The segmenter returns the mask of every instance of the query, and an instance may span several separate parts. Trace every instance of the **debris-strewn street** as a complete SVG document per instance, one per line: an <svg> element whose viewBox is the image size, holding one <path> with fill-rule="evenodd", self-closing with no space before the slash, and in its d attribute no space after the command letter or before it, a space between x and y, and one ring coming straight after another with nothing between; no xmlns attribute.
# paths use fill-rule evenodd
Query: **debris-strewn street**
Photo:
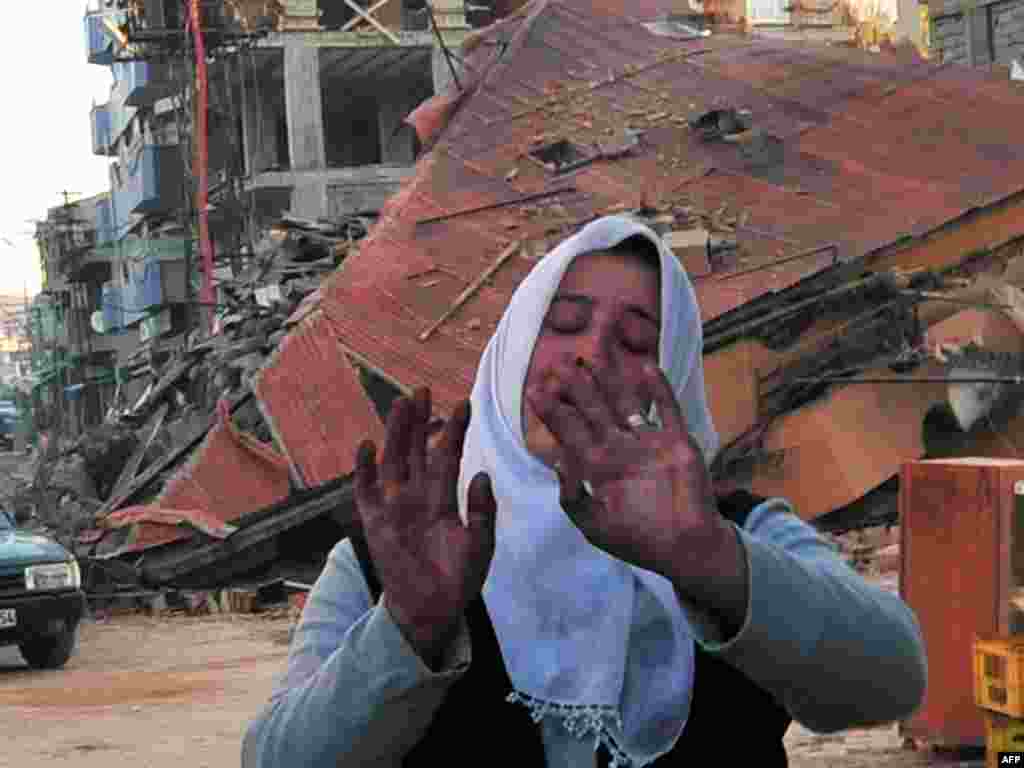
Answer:
<svg viewBox="0 0 1024 768"><path fill-rule="evenodd" d="M238 764L241 735L248 720L263 705L286 661L290 617L269 618L255 614L198 617L129 615L82 623L80 651L62 671L44 674L27 671L15 649L0 649L0 707L4 712L0 732L7 756L0 756L0 765L28 768L66 764L86 768L222 768ZM930 753L904 750L895 726L820 736L794 724L787 735L792 768L908 768L949 763L929 759Z"/></svg>

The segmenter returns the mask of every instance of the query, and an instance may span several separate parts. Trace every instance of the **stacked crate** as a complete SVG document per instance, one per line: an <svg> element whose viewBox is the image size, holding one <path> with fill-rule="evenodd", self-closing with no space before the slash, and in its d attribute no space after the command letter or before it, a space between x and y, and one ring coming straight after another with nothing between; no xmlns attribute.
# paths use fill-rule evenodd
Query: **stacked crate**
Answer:
<svg viewBox="0 0 1024 768"><path fill-rule="evenodd" d="M899 592L918 618L928 656L928 687L921 707L899 725L903 736L944 749L969 749L986 746L985 709L980 708L971 692L978 679L974 669L974 639L1024 637L1024 615L1018 598L1024 583L1024 461L975 457L907 462L900 475Z"/></svg>
<svg viewBox="0 0 1024 768"><path fill-rule="evenodd" d="M976 703L983 710L986 738L986 761L988 768L996 768L999 764L998 755L1002 752L1024 752L1024 634L999 637L978 637L974 643L974 694Z"/></svg>

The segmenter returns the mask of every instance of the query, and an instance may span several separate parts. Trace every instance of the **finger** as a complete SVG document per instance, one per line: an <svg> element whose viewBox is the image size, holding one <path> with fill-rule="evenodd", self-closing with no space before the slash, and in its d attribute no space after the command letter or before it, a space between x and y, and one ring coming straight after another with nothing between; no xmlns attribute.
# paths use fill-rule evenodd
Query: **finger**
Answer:
<svg viewBox="0 0 1024 768"><path fill-rule="evenodd" d="M412 421L413 426L410 438L410 447L409 464L410 480L416 484L420 483L425 479L427 464L426 454L428 433L430 428L429 424L431 411L431 395L428 387L424 387L417 390L414 396L415 415Z"/></svg>
<svg viewBox="0 0 1024 768"><path fill-rule="evenodd" d="M489 476L484 472L479 472L470 483L467 499L467 521L471 529L479 529L485 533L489 532L493 535L497 511L497 503Z"/></svg>
<svg viewBox="0 0 1024 768"><path fill-rule="evenodd" d="M445 428L438 450L436 470L430 490L430 500L437 509L447 510L452 514L458 515L458 481L465 438L471 416L471 407L469 401L464 401L457 406Z"/></svg>
<svg viewBox="0 0 1024 768"><path fill-rule="evenodd" d="M354 493L360 515L379 501L379 490L377 484L377 470L375 462L376 448L372 441L366 440L361 443L357 451L355 472Z"/></svg>
<svg viewBox="0 0 1024 768"><path fill-rule="evenodd" d="M383 454L381 458L380 477L382 484L386 487L405 482L408 478L409 469L408 464L412 426L415 410L414 403L408 398L403 396L396 399L392 405L387 418L385 444Z"/></svg>
<svg viewBox="0 0 1024 768"><path fill-rule="evenodd" d="M644 369L644 377L647 385L647 389L656 407L664 429L684 433L688 433L688 426L672 387L661 367L652 363L646 363Z"/></svg>
<svg viewBox="0 0 1024 768"><path fill-rule="evenodd" d="M486 580L487 572L495 549L497 504L489 476L482 472L476 475L471 482L468 493L467 519L472 551L471 561L477 575L475 587L479 589Z"/></svg>
<svg viewBox="0 0 1024 768"><path fill-rule="evenodd" d="M574 461L579 460L594 442L591 429L583 417L576 408L561 401L554 392L535 388L527 393L527 399L537 416L555 439L565 454Z"/></svg>
<svg viewBox="0 0 1024 768"><path fill-rule="evenodd" d="M650 395L646 393L646 383L641 372L634 368L622 371L608 372L600 377L593 377L596 386L607 404L616 425L623 430L632 431L633 427L629 423L629 418L637 413L646 415L649 409Z"/></svg>
<svg viewBox="0 0 1024 768"><path fill-rule="evenodd" d="M577 357L572 366L558 366L554 375L561 385L561 393L584 417L595 441L602 442L607 438L609 431L618 425L618 418L602 386L597 380L597 375L582 357Z"/></svg>

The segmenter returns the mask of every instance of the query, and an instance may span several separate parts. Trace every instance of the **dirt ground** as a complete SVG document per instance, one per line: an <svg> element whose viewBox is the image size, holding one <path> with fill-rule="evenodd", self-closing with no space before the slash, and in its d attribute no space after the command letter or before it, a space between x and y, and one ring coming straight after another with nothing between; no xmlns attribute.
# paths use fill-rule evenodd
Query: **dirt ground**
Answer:
<svg viewBox="0 0 1024 768"><path fill-rule="evenodd" d="M155 618L132 615L101 622L83 621L78 652L62 671L42 672L26 669L16 649L1 649L0 669L0 766L31 768L64 764L84 768L222 768L239 765L241 736L247 721L265 702L286 661L288 619L267 620L254 615Z"/></svg>
<svg viewBox="0 0 1024 768"><path fill-rule="evenodd" d="M247 721L262 707L286 661L289 619L242 615L151 617L135 615L82 623L79 652L61 672L39 672L26 669L16 649L0 649L0 766L23 768L69 764L79 768L225 768L240 765L240 740ZM787 737L792 768L914 768L927 765L958 766L956 761L934 759L930 752L904 749L895 726L820 737L794 724Z"/></svg>

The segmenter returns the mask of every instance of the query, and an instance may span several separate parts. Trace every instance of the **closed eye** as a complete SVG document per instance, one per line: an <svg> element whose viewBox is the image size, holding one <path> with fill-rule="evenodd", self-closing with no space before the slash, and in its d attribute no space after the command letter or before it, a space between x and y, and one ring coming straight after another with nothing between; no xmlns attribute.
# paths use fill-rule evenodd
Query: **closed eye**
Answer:
<svg viewBox="0 0 1024 768"><path fill-rule="evenodd" d="M648 354L657 353L660 333L659 327L646 315L641 316L631 312L626 314L621 324L621 336L626 347L637 354Z"/></svg>
<svg viewBox="0 0 1024 768"><path fill-rule="evenodd" d="M580 332L586 328L590 320L591 310L590 306L585 302L572 299L555 298L545 320L545 326L559 334L571 334Z"/></svg>

